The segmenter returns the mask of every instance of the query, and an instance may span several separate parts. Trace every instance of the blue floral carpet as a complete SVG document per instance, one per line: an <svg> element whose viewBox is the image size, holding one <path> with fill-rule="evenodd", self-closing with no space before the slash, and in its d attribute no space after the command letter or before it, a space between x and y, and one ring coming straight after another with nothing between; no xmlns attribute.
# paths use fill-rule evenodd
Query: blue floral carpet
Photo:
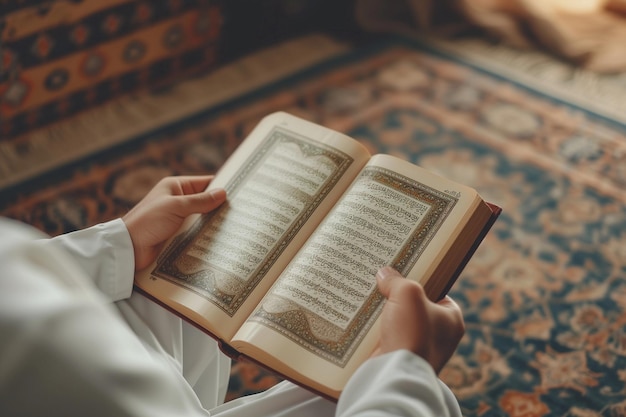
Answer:
<svg viewBox="0 0 626 417"><path fill-rule="evenodd" d="M229 105L210 110L160 130L30 184L25 192L13 193L10 200L1 197L3 215L26 221L53 235L117 217L139 200L162 175L214 172L248 132L266 114L281 109L345 132L365 143L372 151L396 154L478 189L484 198L503 207L503 213L451 292L465 313L467 334L441 377L453 390L467 416L626 416L626 126L546 94L540 85L522 85L449 55L402 42L352 52ZM239 362L233 368L229 398L266 388L278 380L269 373Z"/></svg>

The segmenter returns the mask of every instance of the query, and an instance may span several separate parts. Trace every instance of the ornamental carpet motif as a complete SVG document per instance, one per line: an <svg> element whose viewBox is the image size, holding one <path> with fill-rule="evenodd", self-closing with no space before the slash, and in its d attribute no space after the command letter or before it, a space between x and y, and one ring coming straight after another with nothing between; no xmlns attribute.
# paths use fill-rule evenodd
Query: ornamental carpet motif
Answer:
<svg viewBox="0 0 626 417"><path fill-rule="evenodd" d="M439 376L453 389L466 416L609 416L626 414L626 150L626 125L546 94L542 86L523 85L455 57L405 42L352 52L311 69L229 107L207 111L40 179L22 192L1 196L1 214L27 222L54 235L120 216L165 175L213 173L263 115L280 109L344 132L360 140L373 151L398 155L443 175L478 189L484 198L503 207L503 213L451 292L464 311L467 330L457 352ZM278 380L272 375L249 364L234 363L229 398L267 388Z"/></svg>

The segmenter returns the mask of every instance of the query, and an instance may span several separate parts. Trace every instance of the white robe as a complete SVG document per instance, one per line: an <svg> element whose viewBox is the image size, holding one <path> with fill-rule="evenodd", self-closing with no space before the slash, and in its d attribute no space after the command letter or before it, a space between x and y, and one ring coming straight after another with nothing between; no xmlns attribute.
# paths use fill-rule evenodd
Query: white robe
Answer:
<svg viewBox="0 0 626 417"><path fill-rule="evenodd" d="M124 223L119 219L87 229L50 239L21 224L0 218L0 416L148 416L152 417L197 416L253 417L274 416L460 416L460 409L450 390L438 380L431 367L421 358L407 351L398 351L367 361L349 383L336 405L288 382L284 382L265 392L222 404L228 383L230 361L219 350L215 341L171 313L132 290L134 267L132 244Z"/></svg>

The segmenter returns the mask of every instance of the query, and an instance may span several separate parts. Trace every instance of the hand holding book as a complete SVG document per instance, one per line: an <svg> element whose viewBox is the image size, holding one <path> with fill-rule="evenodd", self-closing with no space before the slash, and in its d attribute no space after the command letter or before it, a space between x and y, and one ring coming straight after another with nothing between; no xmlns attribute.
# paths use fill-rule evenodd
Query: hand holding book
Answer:
<svg viewBox="0 0 626 417"><path fill-rule="evenodd" d="M182 176L180 177L166 177L156 184L148 194L122 218L129 232L134 246L135 266L136 270L141 270L154 262L163 245L180 227L185 219L192 214L205 213L212 211L224 202L227 196L223 189L206 190L214 176Z"/></svg>
<svg viewBox="0 0 626 417"><path fill-rule="evenodd" d="M411 351L425 359L437 373L442 369L454 352L464 333L464 320L459 306L448 295L436 303L428 299L422 287L415 282L405 279L396 271L388 266L379 270L376 276L378 283L378 289L387 300L381 314L381 333L378 346L372 356L382 355L396 350L405 349Z"/></svg>

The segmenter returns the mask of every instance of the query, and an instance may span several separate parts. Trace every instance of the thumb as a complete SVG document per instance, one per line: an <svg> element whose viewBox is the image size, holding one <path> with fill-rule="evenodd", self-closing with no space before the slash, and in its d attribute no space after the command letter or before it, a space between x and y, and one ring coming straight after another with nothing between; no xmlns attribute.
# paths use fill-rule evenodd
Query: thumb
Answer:
<svg viewBox="0 0 626 417"><path fill-rule="evenodd" d="M175 198L179 200L181 213L177 213L183 217L193 214L210 212L222 204L226 199L226 191L220 187L209 191L205 191L193 194L177 196Z"/></svg>
<svg viewBox="0 0 626 417"><path fill-rule="evenodd" d="M389 298L395 280L405 278L397 271L389 266L385 266L378 270L376 276L378 288L381 293L385 298Z"/></svg>

